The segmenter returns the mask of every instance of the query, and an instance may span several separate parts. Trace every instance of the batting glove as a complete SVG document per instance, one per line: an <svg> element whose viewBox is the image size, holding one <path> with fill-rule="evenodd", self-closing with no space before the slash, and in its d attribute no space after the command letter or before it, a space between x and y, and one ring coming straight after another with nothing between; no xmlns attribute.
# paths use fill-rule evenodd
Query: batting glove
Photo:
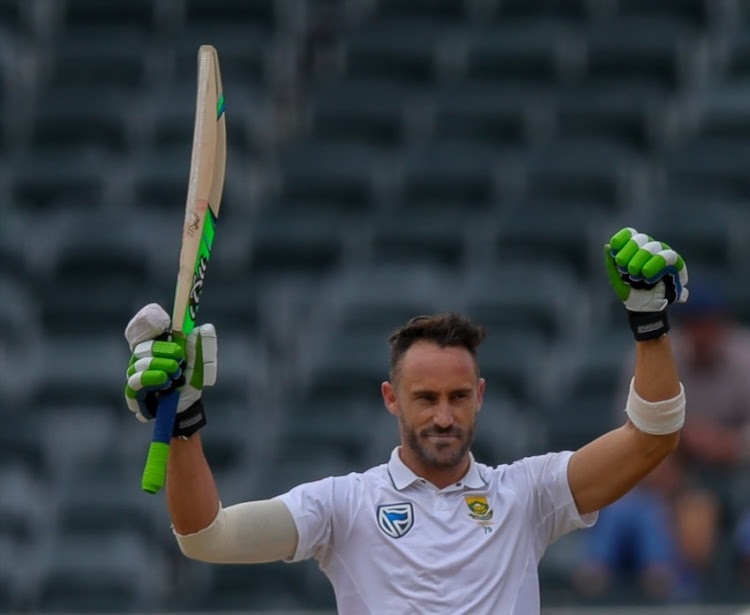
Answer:
<svg viewBox="0 0 750 615"><path fill-rule="evenodd" d="M127 373L125 397L128 408L133 412L138 420L145 423L155 418L161 395L179 388L180 392L173 437L188 437L204 426L206 422L201 396L203 387L214 385L217 373L217 336L213 325L205 324L195 328L185 340L170 341L170 316L158 304L149 304L140 310L127 325L125 335L132 353Z"/></svg>
<svg viewBox="0 0 750 615"><path fill-rule="evenodd" d="M637 341L655 339L670 331L665 307L675 302L684 303L688 297L688 274L686 265L681 256L666 244L628 227L615 234L606 246L606 262L611 284L627 309L631 328Z"/></svg>

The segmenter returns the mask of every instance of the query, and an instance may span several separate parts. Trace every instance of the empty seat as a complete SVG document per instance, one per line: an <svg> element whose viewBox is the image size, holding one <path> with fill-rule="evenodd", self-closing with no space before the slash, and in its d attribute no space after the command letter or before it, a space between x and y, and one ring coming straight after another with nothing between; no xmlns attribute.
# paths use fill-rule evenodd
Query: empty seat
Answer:
<svg viewBox="0 0 750 615"><path fill-rule="evenodd" d="M569 304L579 284L569 268L554 258L548 259L527 260L522 258L499 258L492 269L477 269L468 274L464 283L465 311L489 329L491 336L502 338L506 332L522 331L532 337L549 343L568 336L575 336L580 321L575 319L585 318L585 305L581 304L573 320L569 308Z"/></svg>
<svg viewBox="0 0 750 615"><path fill-rule="evenodd" d="M322 406L332 400L340 400L328 413L333 413L343 409L348 400L375 399L379 396L379 384L388 377L388 337L383 330L388 328L388 324L379 326L351 326L342 327L324 343L314 348L315 356L310 356L306 363L310 365L302 385L306 401ZM360 406L353 402L352 416Z"/></svg>
<svg viewBox="0 0 750 615"><path fill-rule="evenodd" d="M446 32L442 25L415 20L400 19L398 20L383 20L356 31L343 42L346 75L358 78L385 79L405 83L432 83L438 78L437 49L439 42Z"/></svg>
<svg viewBox="0 0 750 615"><path fill-rule="evenodd" d="M567 450L576 450L614 428L616 415L613 409L614 395L609 392L584 394L557 400L544 409L548 433L548 441L550 449L554 451Z"/></svg>
<svg viewBox="0 0 750 615"><path fill-rule="evenodd" d="M253 226L253 237L248 258L248 270L257 275L271 275L283 273L320 275L331 271L344 264L343 228L338 225L337 221L316 216L314 211L293 217L285 216L282 208L274 217L258 219Z"/></svg>
<svg viewBox="0 0 750 615"><path fill-rule="evenodd" d="M338 141L354 141L368 143L377 146L390 146L399 144L403 138L405 110L410 97L410 90L385 81L343 80L322 87L315 92L312 103L312 131L317 139L328 139Z"/></svg>
<svg viewBox="0 0 750 615"><path fill-rule="evenodd" d="M144 31L137 27L125 27L116 22L106 27L101 24L93 26L70 27L63 30L60 38L55 44L53 84L73 84L103 89L108 86L137 87L143 84L146 72L146 67L144 50L148 44Z"/></svg>
<svg viewBox="0 0 750 615"><path fill-rule="evenodd" d="M712 14L711 0L618 0L616 7L617 15L656 16L671 18L681 21L689 21L698 27L707 26Z"/></svg>
<svg viewBox="0 0 750 615"><path fill-rule="evenodd" d="M168 538L168 519L165 515L161 503L139 492L137 480L130 486L108 481L87 481L85 490L73 485L64 490L58 506L58 513L56 521L56 531L67 539L84 538L108 535L119 532L131 532L156 545Z"/></svg>
<svg viewBox="0 0 750 615"><path fill-rule="evenodd" d="M122 335L122 326L119 322L114 330L110 329L110 333L99 331L84 337L81 333L49 335L41 364L38 368L40 372L40 381L37 394L39 403L48 405L57 402L61 404L77 402L99 404L104 408L121 407L124 382L123 370L129 356L129 351Z"/></svg>
<svg viewBox="0 0 750 615"><path fill-rule="evenodd" d="M24 545L27 549L34 543L40 540L45 524L48 520L44 511L48 509L49 503L45 498L45 485L34 474L35 468L25 462L20 458L5 458L3 464L0 468L0 542L5 538L9 538L16 542L19 546Z"/></svg>
<svg viewBox="0 0 750 615"><path fill-rule="evenodd" d="M724 49L724 76L729 80L745 80L750 74L750 20L738 22L737 26L723 37L722 42Z"/></svg>
<svg viewBox="0 0 750 615"><path fill-rule="evenodd" d="M54 201L67 200L92 207L98 206L102 200L104 182L106 178L107 161L100 151L82 151L76 148L36 151L14 157L11 162L11 195L18 202L33 208L44 208Z"/></svg>
<svg viewBox="0 0 750 615"><path fill-rule="evenodd" d="M131 90L116 88L103 88L97 93L96 104L87 105L83 103L90 94L90 87L61 85L44 88L43 94L39 97L33 119L32 145L43 150L46 147L91 147L105 150L120 151L126 146L128 139L125 111L132 103L133 96Z"/></svg>
<svg viewBox="0 0 750 615"><path fill-rule="evenodd" d="M687 105L688 111L688 124L685 132L697 139L746 140L750 133L750 80L738 79L727 83L717 84L706 91L691 98Z"/></svg>
<svg viewBox="0 0 750 615"><path fill-rule="evenodd" d="M475 321L488 327L489 334L478 350L478 356L481 376L485 379L489 388L502 396L508 397L521 407L533 407L541 390L536 375L543 363L544 355L549 350L543 337L531 327L512 321L513 316L519 314L519 309L509 305L509 302L504 305L498 299L494 308L496 315L493 321L482 307L476 303L468 305L465 313ZM504 317L509 320L503 320L503 327L498 321Z"/></svg>
<svg viewBox="0 0 750 615"><path fill-rule="evenodd" d="M622 202L637 162L635 154L626 146L614 141L581 138L555 141L530 149L523 157L525 166L526 198L530 201L538 200L576 203L596 201L608 202L615 206Z"/></svg>
<svg viewBox="0 0 750 615"><path fill-rule="evenodd" d="M9 420L3 430L0 430L0 467L20 467L20 472L30 472L40 479L48 479L50 471L49 460L45 449L40 439L38 426L30 421L14 416L12 421Z"/></svg>
<svg viewBox="0 0 750 615"><path fill-rule="evenodd" d="M546 430L544 424L539 420L541 415L538 409L532 404L524 405L517 403L504 387L503 382L490 378L486 383L482 408L477 418L477 426L475 440L472 450L477 460L490 466L495 466L504 463L511 463L516 460L543 451L546 445ZM480 359L480 374L484 360Z"/></svg>
<svg viewBox="0 0 750 615"><path fill-rule="evenodd" d="M500 21L504 21L508 19L523 19L545 17L553 17L570 20L584 21L588 18L590 3L585 0L498 0L495 6L495 18Z"/></svg>
<svg viewBox="0 0 750 615"><path fill-rule="evenodd" d="M734 239L743 245L745 240L731 233L734 222L731 218L720 218L716 216L685 216L678 210L662 210L655 213L649 233L656 237L664 237L669 245L686 257L686 261L694 265L695 269L714 270L718 272L729 270L736 261Z"/></svg>
<svg viewBox="0 0 750 615"><path fill-rule="evenodd" d="M147 203L166 211L174 211L175 203L184 203L187 190L191 156L191 138L171 147L164 147L156 148L133 159L131 169L134 194L134 200L139 203ZM193 95L193 107L195 100Z"/></svg>
<svg viewBox="0 0 750 615"><path fill-rule="evenodd" d="M119 426L118 415L113 408L82 402L78 404L61 400L58 404L39 404L35 406L35 412L42 423L39 429L38 437L48 455L54 472L59 479L70 476L95 460L105 457L107 453L114 454ZM126 408L124 398L124 387L125 377L123 371L121 393L122 397L121 410L124 419Z"/></svg>
<svg viewBox="0 0 750 615"><path fill-rule="evenodd" d="M476 27L466 31L466 61L465 78L474 81L505 82L543 85L559 81L563 67L563 51L571 39L571 34L560 21L549 20Z"/></svg>
<svg viewBox="0 0 750 615"><path fill-rule="evenodd" d="M416 146L404 150L400 163L401 183L401 199L412 206L424 202L430 203L449 202L459 206L480 207L494 199L496 189L500 191L501 187L496 185L496 178L500 177L503 153L485 144L474 143L470 141L437 140L423 142Z"/></svg>
<svg viewBox="0 0 750 615"><path fill-rule="evenodd" d="M558 135L565 139L572 138L582 138L614 140L639 151L647 151L656 141L657 134L654 124L660 120L666 104L666 93L661 87L638 87L632 86L619 87L615 84L603 87L586 87L562 90L555 98L556 126Z"/></svg>
<svg viewBox="0 0 750 615"><path fill-rule="evenodd" d="M198 24L209 25L213 22L221 24L225 23L263 26L268 31L275 27L275 0L249 0L239 3L234 0L185 0L185 18L188 25Z"/></svg>
<svg viewBox="0 0 750 615"><path fill-rule="evenodd" d="M468 3L464 0L416 0L409 2L403 2L399 0L376 0L372 18L408 18L432 20L442 20L453 23L458 20L466 19L468 15Z"/></svg>
<svg viewBox="0 0 750 615"><path fill-rule="evenodd" d="M683 56L696 47L696 32L690 25L672 18L644 17L622 17L605 23L592 25L585 34L587 54L584 78L591 83L610 83L630 80L675 89L681 85L682 73L685 64Z"/></svg>
<svg viewBox="0 0 750 615"><path fill-rule="evenodd" d="M508 217L497 222L493 233L496 256L499 263L527 263L536 267L552 266L555 272L559 266L566 277L572 275L582 280L589 279L590 274L600 274L603 261L603 245L618 228L612 218L618 214L617 209L608 201L590 199L573 204L563 199L557 200L530 200Z"/></svg>
<svg viewBox="0 0 750 615"><path fill-rule="evenodd" d="M103 3L96 0L76 0L63 3L64 11L63 17L67 27L104 27L116 24L148 29L152 25L154 18L154 0L133 0L126 3Z"/></svg>
<svg viewBox="0 0 750 615"><path fill-rule="evenodd" d="M211 571L211 588L204 596L197 599L197 604L192 604L190 608L214 609L218 608L229 611L242 611L251 608L284 610L288 612L293 612L310 608L310 597L307 590L306 569L310 562L291 565L279 562L259 566L233 565L214 566Z"/></svg>
<svg viewBox="0 0 750 615"><path fill-rule="evenodd" d="M405 211L398 215L380 219L374 224L372 244L372 261L376 266L381 265L415 264L419 263L440 268L457 269L467 264L471 230L474 220L468 216L447 211L445 207L438 206L434 208L435 215L430 215L430 207L425 207L422 213L417 212L413 215L406 215Z"/></svg>
<svg viewBox="0 0 750 615"><path fill-rule="evenodd" d="M694 197L701 196L705 198L746 199L750 193L750 184L744 163L750 151L748 144L739 139L707 138L683 144L665 153L658 162L662 175L666 192L673 196L686 195Z"/></svg>
<svg viewBox="0 0 750 615"><path fill-rule="evenodd" d="M147 547L138 534L124 532L92 535L88 537L59 537L52 550L42 576L39 592L41 609L47 612L100 612L115 609L119 611L146 610L149 604L154 604L166 587L166 573L162 559L158 551Z"/></svg>
<svg viewBox="0 0 750 615"><path fill-rule="evenodd" d="M478 84L462 82L459 86L439 88L434 94L435 114L434 124L436 136L441 139L473 139L503 146L523 144L528 139L529 124L541 101L547 101L550 94L549 88L527 87L513 85L485 83Z"/></svg>
<svg viewBox="0 0 750 615"><path fill-rule="evenodd" d="M335 201L339 203L356 205L371 202L373 195L375 176L379 162L379 157L376 151L366 146L348 145L339 143L309 142L286 149L281 153L278 163L280 185L279 196L282 200L303 200L307 202L318 202Z"/></svg>

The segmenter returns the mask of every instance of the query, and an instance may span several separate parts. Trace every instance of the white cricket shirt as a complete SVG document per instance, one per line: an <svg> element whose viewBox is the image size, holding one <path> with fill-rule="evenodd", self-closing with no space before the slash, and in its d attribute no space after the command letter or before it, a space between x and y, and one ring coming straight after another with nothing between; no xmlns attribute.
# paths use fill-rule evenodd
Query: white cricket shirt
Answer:
<svg viewBox="0 0 750 615"><path fill-rule="evenodd" d="M597 514L579 515L566 477L571 451L527 458L494 468L472 461L466 476L456 484L440 489L416 475L401 461L396 448L389 462L365 471L303 484L280 496L292 514L300 538L292 562L315 557L334 587L339 615L461 615L539 615L538 563L548 546L566 532L595 524Z"/></svg>

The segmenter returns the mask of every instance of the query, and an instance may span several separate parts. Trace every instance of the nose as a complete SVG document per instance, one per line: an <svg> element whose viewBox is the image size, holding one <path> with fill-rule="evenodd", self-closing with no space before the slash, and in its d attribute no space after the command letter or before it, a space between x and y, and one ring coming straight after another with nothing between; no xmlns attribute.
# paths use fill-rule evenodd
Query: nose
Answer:
<svg viewBox="0 0 750 615"><path fill-rule="evenodd" d="M433 417L433 423L442 428L450 427L454 421L454 416L449 404L440 404L437 409Z"/></svg>

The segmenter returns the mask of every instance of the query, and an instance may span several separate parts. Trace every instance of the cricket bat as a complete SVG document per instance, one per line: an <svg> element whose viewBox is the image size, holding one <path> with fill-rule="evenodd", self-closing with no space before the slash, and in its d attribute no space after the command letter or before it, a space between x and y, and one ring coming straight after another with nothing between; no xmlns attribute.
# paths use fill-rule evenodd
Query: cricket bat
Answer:
<svg viewBox="0 0 750 615"><path fill-rule="evenodd" d="M185 345L187 336L194 329L207 267L211 253L225 177L226 141L225 106L217 51L212 45L202 45L198 50L196 108L187 197L177 280L172 313L172 340ZM179 397L179 390L161 396L155 421L154 429L142 478L142 490L155 494L164 486L168 455Z"/></svg>

